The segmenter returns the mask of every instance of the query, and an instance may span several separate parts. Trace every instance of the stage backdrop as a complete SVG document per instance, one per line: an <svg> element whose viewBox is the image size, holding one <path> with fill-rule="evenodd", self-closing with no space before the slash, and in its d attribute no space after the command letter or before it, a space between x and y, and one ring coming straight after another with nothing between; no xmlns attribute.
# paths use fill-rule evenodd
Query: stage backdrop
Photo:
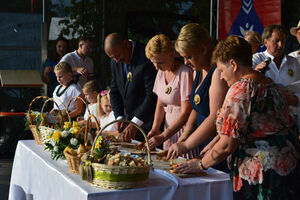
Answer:
<svg viewBox="0 0 300 200"><path fill-rule="evenodd" d="M251 30L259 32L261 34L264 28L269 25L274 23L281 24L281 0L220 0L219 13L219 40L221 40L232 34L237 35L244 36L244 31Z"/></svg>

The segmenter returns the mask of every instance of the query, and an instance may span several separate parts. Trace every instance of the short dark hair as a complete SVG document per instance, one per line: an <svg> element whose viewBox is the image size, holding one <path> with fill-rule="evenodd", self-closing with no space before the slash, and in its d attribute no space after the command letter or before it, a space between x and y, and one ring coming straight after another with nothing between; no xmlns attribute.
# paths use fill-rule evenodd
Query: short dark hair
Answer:
<svg viewBox="0 0 300 200"><path fill-rule="evenodd" d="M93 38L91 36L85 35L83 37L82 35L79 39L78 43L83 42L81 41L87 42L88 41L93 42Z"/></svg>

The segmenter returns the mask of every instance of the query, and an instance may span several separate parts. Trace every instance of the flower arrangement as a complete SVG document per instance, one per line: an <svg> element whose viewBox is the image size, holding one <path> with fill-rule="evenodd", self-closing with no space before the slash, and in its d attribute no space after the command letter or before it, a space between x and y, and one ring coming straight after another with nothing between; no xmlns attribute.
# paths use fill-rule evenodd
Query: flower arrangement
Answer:
<svg viewBox="0 0 300 200"><path fill-rule="evenodd" d="M45 150L49 150L51 153L51 157L56 160L60 158L64 158L65 157L63 151L67 148L77 149L82 142L83 144L83 137L82 130L78 122L74 121L72 122L74 123L68 122L64 122L64 125L63 130L58 130L53 132L45 142Z"/></svg>
<svg viewBox="0 0 300 200"><path fill-rule="evenodd" d="M94 160L98 160L98 161L103 159L104 158L106 154L108 154L110 150L109 145L109 141L107 139L103 139L102 135L101 137L100 135L97 139L94 150L93 155Z"/></svg>
<svg viewBox="0 0 300 200"><path fill-rule="evenodd" d="M25 124L25 130L29 130L29 125L33 125L44 126L50 127L55 129L57 128L61 128L61 126L58 122L64 121L62 122L68 121L68 117L65 110L62 111L62 116L56 111L53 115L49 113L45 113L41 114L40 112L34 111L31 110L29 114L29 112L26 113Z"/></svg>
<svg viewBox="0 0 300 200"><path fill-rule="evenodd" d="M25 122L25 130L29 130L29 125L40 125L42 122L42 120L44 125L46 122L44 117L44 121L43 118L41 116L40 112L34 111L30 111L30 113L28 112L26 113Z"/></svg>

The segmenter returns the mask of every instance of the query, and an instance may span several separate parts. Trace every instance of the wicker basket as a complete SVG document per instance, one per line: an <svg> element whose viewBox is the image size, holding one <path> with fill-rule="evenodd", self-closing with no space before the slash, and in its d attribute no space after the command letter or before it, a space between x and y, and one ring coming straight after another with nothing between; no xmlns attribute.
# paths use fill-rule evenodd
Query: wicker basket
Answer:
<svg viewBox="0 0 300 200"><path fill-rule="evenodd" d="M36 125L34 125L32 120L33 119L29 118L29 127L32 133L36 143L40 145L44 144L43 143L40 132L39 131ZM33 103L40 99L49 99L49 97L45 96L38 96L34 98L29 105L29 107L28 112L30 116L31 110L31 106L32 108Z"/></svg>
<svg viewBox="0 0 300 200"><path fill-rule="evenodd" d="M48 138L56 129L51 128L46 126L37 126L37 128L40 134L41 138L43 142L48 139ZM58 105L54 100L53 98L48 98L44 103L41 110L41 117L43 117L43 114L45 106L47 102L51 101L56 105L58 109L58 113L59 113L62 119L63 119L62 111L60 110ZM66 108L64 104L62 104L66 111L67 117L68 115L68 121L71 122L71 119L69 113L68 113ZM62 130L64 123L64 121L60 121L60 127Z"/></svg>
<svg viewBox="0 0 300 200"><path fill-rule="evenodd" d="M147 161L148 165L137 167L139 166L133 167L109 166L105 164L95 163L91 163L92 173L92 184L103 188L110 189L126 189L140 187L145 183L148 178L150 170L152 166L152 162L151 160L149 143L145 133L138 125L130 121L121 119L120 120L116 120L110 123L103 127L94 140L91 152L94 150L97 139L102 133L105 128L114 123L118 122L122 122L131 123L137 128L141 131L145 139L147 148L147 156L148 154Z"/></svg>
<svg viewBox="0 0 300 200"><path fill-rule="evenodd" d="M66 108L67 112L68 111L71 104L73 100L77 100L77 99L83 102L85 105L88 111L89 116L91 114L88 106L85 100L82 98L78 96L79 97L74 97L70 98L70 99Z"/></svg>
<svg viewBox="0 0 300 200"><path fill-rule="evenodd" d="M75 174L79 174L79 169L81 160L81 156L83 155L83 153L80 157L72 155L67 151L64 151L64 154L68 164L70 172ZM97 128L97 133L100 130L99 125L95 116L91 114L90 114L87 120L86 127L85 125L84 140L84 146L87 147L88 145L88 134L90 119L93 118L95 119Z"/></svg>

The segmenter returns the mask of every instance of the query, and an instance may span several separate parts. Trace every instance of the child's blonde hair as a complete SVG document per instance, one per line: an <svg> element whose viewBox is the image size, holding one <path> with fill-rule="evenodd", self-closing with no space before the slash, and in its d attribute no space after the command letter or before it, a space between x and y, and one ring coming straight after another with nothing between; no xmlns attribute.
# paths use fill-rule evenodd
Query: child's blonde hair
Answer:
<svg viewBox="0 0 300 200"><path fill-rule="evenodd" d="M100 88L98 84L95 80L90 80L92 81L87 81L89 82L85 83L82 89L83 90L84 90L88 93L96 92L98 93L100 92Z"/></svg>
<svg viewBox="0 0 300 200"><path fill-rule="evenodd" d="M55 72L70 73L68 72L73 73L72 68L67 62L60 62L55 66L54 71Z"/></svg>
<svg viewBox="0 0 300 200"><path fill-rule="evenodd" d="M98 111L100 118L104 113L104 112L102 108L102 107L105 102L109 102L110 100L109 96L110 90L110 88L105 89L107 90L102 90L100 94L97 98L98 102L99 102L100 106L98 106ZM101 95L101 99L100 96L100 95Z"/></svg>
<svg viewBox="0 0 300 200"><path fill-rule="evenodd" d="M106 93L105 95L101 97L101 101L100 102L102 106L104 104L102 103L109 101L108 95Z"/></svg>

